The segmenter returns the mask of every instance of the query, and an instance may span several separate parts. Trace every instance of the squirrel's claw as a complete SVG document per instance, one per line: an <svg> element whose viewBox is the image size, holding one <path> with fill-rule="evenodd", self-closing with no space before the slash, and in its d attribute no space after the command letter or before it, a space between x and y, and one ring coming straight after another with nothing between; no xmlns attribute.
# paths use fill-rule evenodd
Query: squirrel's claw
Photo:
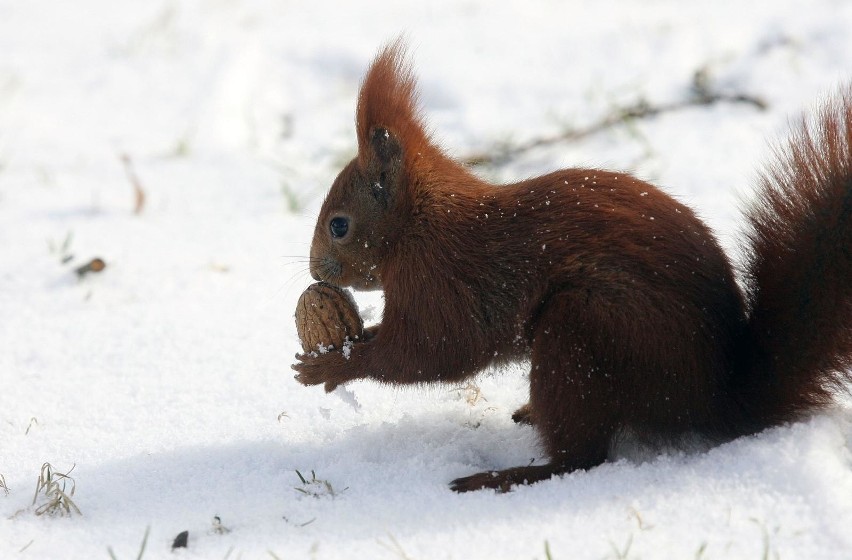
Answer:
<svg viewBox="0 0 852 560"><path fill-rule="evenodd" d="M348 379L340 369L342 359L334 354L314 355L310 354L297 354L296 358L298 362L291 365L291 369L297 372L294 379L303 385L310 386L324 384L325 392L331 392L339 385Z"/></svg>
<svg viewBox="0 0 852 560"><path fill-rule="evenodd" d="M301 361L291 365L291 369L297 372L294 379L300 383L307 386L320 384L324 382L321 372L314 366L305 359L309 355L298 355L295 357Z"/></svg>

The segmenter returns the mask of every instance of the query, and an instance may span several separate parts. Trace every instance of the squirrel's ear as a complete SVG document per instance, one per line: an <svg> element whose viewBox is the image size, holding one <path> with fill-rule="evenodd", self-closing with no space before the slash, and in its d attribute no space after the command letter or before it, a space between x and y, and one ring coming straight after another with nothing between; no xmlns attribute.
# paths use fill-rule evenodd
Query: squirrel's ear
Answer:
<svg viewBox="0 0 852 560"><path fill-rule="evenodd" d="M397 190L403 164L403 147L397 136L388 129L380 126L372 129L369 136L370 155L367 168L370 178L370 186L373 195L386 209Z"/></svg>
<svg viewBox="0 0 852 560"><path fill-rule="evenodd" d="M356 127L358 143L358 157L362 167L380 165L383 169L392 166L398 170L412 163L418 153L422 152L428 141L419 114L414 75L405 56L405 46L402 39L397 39L380 51L370 67L361 85L356 112Z"/></svg>
<svg viewBox="0 0 852 560"><path fill-rule="evenodd" d="M377 163L383 168L391 166L398 166L402 155L402 146L398 138L387 129L382 127L377 127L372 130L370 141L372 150Z"/></svg>

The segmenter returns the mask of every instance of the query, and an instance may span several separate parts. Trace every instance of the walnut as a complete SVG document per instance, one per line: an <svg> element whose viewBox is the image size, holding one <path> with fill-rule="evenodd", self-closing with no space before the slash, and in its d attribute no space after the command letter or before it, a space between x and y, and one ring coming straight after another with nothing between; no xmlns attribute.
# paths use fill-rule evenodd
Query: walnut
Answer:
<svg viewBox="0 0 852 560"><path fill-rule="evenodd" d="M347 338L351 341L361 338L363 334L363 322L358 312L357 305L349 292L342 289L323 282L319 282L309 286L298 300L295 315L297 331L304 353L331 348L342 349Z"/></svg>

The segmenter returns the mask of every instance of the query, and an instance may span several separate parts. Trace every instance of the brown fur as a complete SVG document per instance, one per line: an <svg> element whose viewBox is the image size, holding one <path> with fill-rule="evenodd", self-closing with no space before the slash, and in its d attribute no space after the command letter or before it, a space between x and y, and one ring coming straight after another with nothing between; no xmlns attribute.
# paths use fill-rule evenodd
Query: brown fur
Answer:
<svg viewBox="0 0 852 560"><path fill-rule="evenodd" d="M514 418L536 426L551 463L475 475L452 482L458 492L485 487L501 489L604 462L611 439L625 431L651 438L674 438L693 431L720 439L753 432L828 404L832 390L849 379L852 360L852 96L849 92L821 112L815 133L804 124L761 183L759 200L746 214L750 228L745 296L739 288L731 265L711 232L690 209L653 186L629 175L593 169L566 169L510 185L494 186L479 179L431 143L418 114L414 79L398 40L380 52L362 84L357 113L358 156L337 177L321 210L311 250L312 276L335 284L385 291L384 318L366 342L355 344L348 359L338 353L299 356L297 379L305 385L324 384L327 391L350 380L367 378L394 384L460 381L490 365L530 357L530 401ZM348 234L335 240L328 230L334 217L348 219Z"/></svg>

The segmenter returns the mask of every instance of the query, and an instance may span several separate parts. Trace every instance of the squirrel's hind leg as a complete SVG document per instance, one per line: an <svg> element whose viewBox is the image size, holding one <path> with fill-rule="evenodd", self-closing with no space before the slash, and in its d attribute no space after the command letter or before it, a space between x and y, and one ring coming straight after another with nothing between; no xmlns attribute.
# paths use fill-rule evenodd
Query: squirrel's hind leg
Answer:
<svg viewBox="0 0 852 560"><path fill-rule="evenodd" d="M487 488L505 491L518 484L529 484L550 478L555 474L594 467L606 461L611 439L619 427L618 399L614 395L612 349L595 346L595 341L609 337L589 336L593 329L602 326L594 323L594 310L586 308L581 315L567 292L550 299L536 326L532 345L530 383L530 402L519 409L512 417L517 421L531 423L537 430L550 458L548 464L515 468L499 471L489 471L458 479L451 483L451 489L461 492Z"/></svg>
<svg viewBox="0 0 852 560"><path fill-rule="evenodd" d="M529 420L537 431L552 464L561 466L561 472L590 468L606 461L611 439L620 426L619 401L614 383L618 372L614 370L621 365L613 359L618 354L612 347L602 347L598 341L612 339L603 331L612 328L611 322L595 320L599 310L586 300L576 302L571 292L557 294L550 299L536 326L532 345L530 379Z"/></svg>

